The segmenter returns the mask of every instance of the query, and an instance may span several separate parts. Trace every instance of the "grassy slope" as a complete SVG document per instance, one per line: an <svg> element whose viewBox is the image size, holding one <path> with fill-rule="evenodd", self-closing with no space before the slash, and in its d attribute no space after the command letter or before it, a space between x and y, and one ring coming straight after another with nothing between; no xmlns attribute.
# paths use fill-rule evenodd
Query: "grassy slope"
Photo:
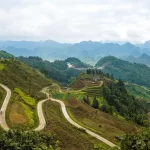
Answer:
<svg viewBox="0 0 150 150"><path fill-rule="evenodd" d="M28 127L31 128L35 127L38 123L36 106L38 101L45 98L45 95L40 92L42 88L52 83L50 82L53 82L47 79L38 72L19 61L13 60L1 60L0 63L1 64L5 66L4 69L0 71L0 81L11 89L12 93L11 99L6 112L6 120L8 124L11 128L23 128L27 129ZM35 98L35 102L31 102L31 100L34 100ZM18 90L15 89L17 88Z"/></svg>
<svg viewBox="0 0 150 150"><path fill-rule="evenodd" d="M45 129L45 131L49 131L54 134L55 134L58 139L60 142L60 146L62 150L80 150L78 149L86 150L90 150L94 149L94 146L102 147L103 149L104 150L110 150L111 148L97 140L88 135L82 131L81 131L67 122L62 113L60 107L58 103L48 101L48 102L45 103L43 107L44 107L44 111L47 123L47 125Z"/></svg>
<svg viewBox="0 0 150 150"><path fill-rule="evenodd" d="M129 93L133 95L137 98L143 99L149 101L150 103L150 89L147 88L136 84L129 84L125 86L128 88L126 89L130 92Z"/></svg>
<svg viewBox="0 0 150 150"><path fill-rule="evenodd" d="M0 86L0 109L2 105L5 97L6 95L6 91L2 88Z"/></svg>
<svg viewBox="0 0 150 150"><path fill-rule="evenodd" d="M149 81L150 75L150 68L147 66L142 64L130 63L130 62L119 59L112 56L108 56L99 60L95 66L98 67L105 65L104 66L103 71L106 73L113 74L113 76L117 79L121 79L128 82L134 83L145 86L150 87L150 79Z"/></svg>
<svg viewBox="0 0 150 150"><path fill-rule="evenodd" d="M140 129L137 125L134 124L118 118L114 116L108 114L98 110L96 110L86 104L83 103L75 100L76 99L71 99L65 103L68 105L68 111L74 120L81 123L81 124L98 133L104 137L115 143L117 143L115 136L120 136L126 133L136 132L139 128Z"/></svg>
<svg viewBox="0 0 150 150"><path fill-rule="evenodd" d="M51 81L47 79L38 72L29 67L21 62L16 60L17 61L9 60L4 60L6 61L1 61L0 64L4 64L5 66L5 68L1 71L0 72L0 81L11 89L13 90L15 88L19 88L26 93L31 95L33 97L38 98L39 95L40 97L39 91L44 87L51 83Z"/></svg>
<svg viewBox="0 0 150 150"><path fill-rule="evenodd" d="M96 110L86 104L81 102L82 99L84 95L89 93L86 88L83 89L88 92L82 92L81 90L76 91L72 90L62 90L62 93L61 93L57 90L56 92L55 89L51 89L52 95L53 96L64 101L68 107L68 112L72 119L79 123L80 124L101 135L106 138L115 143L118 143L118 141L116 141L115 136L120 136L125 134L126 133L136 132L140 130L140 127L133 123L127 121L122 118L124 117L114 116L111 115L98 110ZM104 99L103 99L100 94L97 99L99 100L99 103L105 103ZM93 86L90 88L97 90L95 91L99 90L99 86ZM88 97L92 100L93 94L92 97ZM99 85L101 83L97 84Z"/></svg>

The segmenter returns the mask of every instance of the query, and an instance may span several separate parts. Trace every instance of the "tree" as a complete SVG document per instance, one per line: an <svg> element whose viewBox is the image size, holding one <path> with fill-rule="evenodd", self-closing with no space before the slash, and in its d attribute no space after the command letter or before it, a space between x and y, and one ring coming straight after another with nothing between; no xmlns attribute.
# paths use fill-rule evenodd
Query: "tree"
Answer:
<svg viewBox="0 0 150 150"><path fill-rule="evenodd" d="M100 108L99 107L99 103L97 99L96 100L96 95L93 100L93 102L92 107L96 109Z"/></svg>
<svg viewBox="0 0 150 150"><path fill-rule="evenodd" d="M84 96L83 100L85 103L89 105L90 103L89 97L87 95L86 99Z"/></svg>

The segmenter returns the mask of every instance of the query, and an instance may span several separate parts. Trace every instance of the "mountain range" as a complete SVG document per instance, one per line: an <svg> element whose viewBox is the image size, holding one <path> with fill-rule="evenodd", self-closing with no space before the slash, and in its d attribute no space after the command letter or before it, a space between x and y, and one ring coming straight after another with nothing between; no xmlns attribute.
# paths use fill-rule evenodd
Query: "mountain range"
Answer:
<svg viewBox="0 0 150 150"><path fill-rule="evenodd" d="M129 42L122 45L121 45L114 43L105 43L89 41L83 41L79 43L73 43L75 44L67 43L59 43L55 41L49 40L45 41L0 41L0 49L8 52L16 56L39 56L44 59L52 61L57 59L58 60L67 59L65 58L72 57L76 57L87 63L88 61L92 64L96 63L100 58L106 56L111 55L116 57L129 56L131 55L135 57L139 57L143 53L150 55L150 42L148 41L145 43L140 45L136 45L129 43Z"/></svg>
<svg viewBox="0 0 150 150"><path fill-rule="evenodd" d="M137 57L131 56L127 56L129 57L123 58L123 59L133 63L137 63L144 64L148 66L150 66L150 56L145 53L144 52L141 56Z"/></svg>

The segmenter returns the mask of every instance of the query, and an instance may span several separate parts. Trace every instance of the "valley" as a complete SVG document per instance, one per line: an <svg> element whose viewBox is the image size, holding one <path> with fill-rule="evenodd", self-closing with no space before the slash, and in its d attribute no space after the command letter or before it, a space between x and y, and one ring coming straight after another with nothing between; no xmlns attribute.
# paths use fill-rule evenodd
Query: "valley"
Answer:
<svg viewBox="0 0 150 150"><path fill-rule="evenodd" d="M116 80L114 75L104 73L107 66L106 64L101 70L81 62L79 59L73 58L69 58L63 61L56 61L52 63L43 60L37 57L23 58L16 58L9 54L10 57L6 59L1 59L1 65L0 78L2 82L0 90L2 96L1 105L5 102L5 95L9 100L7 108L2 106L1 127L6 130L12 130L20 129L26 131L33 130L42 132L55 134L57 139L58 139L60 148L66 150L72 148L77 150L80 146L82 150L87 149L91 150L94 149L113 150L121 146L122 141L126 136L126 134L141 134L149 125L148 111L149 107L149 91L147 87L142 86L131 83L130 84L124 83L121 79ZM71 68L67 67L68 62L75 67ZM142 102L138 99L142 97ZM80 71L75 68L81 68ZM82 67L86 67L83 70ZM63 72L63 75L59 74ZM7 89L8 86L10 90ZM133 94L135 98L132 97Z"/></svg>

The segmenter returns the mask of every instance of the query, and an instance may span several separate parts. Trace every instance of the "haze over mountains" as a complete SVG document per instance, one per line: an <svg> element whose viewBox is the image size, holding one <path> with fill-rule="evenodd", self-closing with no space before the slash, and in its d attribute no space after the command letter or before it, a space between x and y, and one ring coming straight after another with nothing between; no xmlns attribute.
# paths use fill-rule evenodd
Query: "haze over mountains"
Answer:
<svg viewBox="0 0 150 150"><path fill-rule="evenodd" d="M150 41L148 41L143 44L138 45L134 45L130 43L129 42L122 45L121 45L114 43L105 43L89 41L83 41L79 43L69 44L71 43L60 43L50 40L45 41L0 41L0 49L4 50L16 56L39 56L43 58L44 59L52 60L61 59L65 59L69 57L76 57L87 62L93 62L98 60L102 57L110 55L117 57L124 57L131 56L138 57L142 55L144 53L150 55Z"/></svg>

